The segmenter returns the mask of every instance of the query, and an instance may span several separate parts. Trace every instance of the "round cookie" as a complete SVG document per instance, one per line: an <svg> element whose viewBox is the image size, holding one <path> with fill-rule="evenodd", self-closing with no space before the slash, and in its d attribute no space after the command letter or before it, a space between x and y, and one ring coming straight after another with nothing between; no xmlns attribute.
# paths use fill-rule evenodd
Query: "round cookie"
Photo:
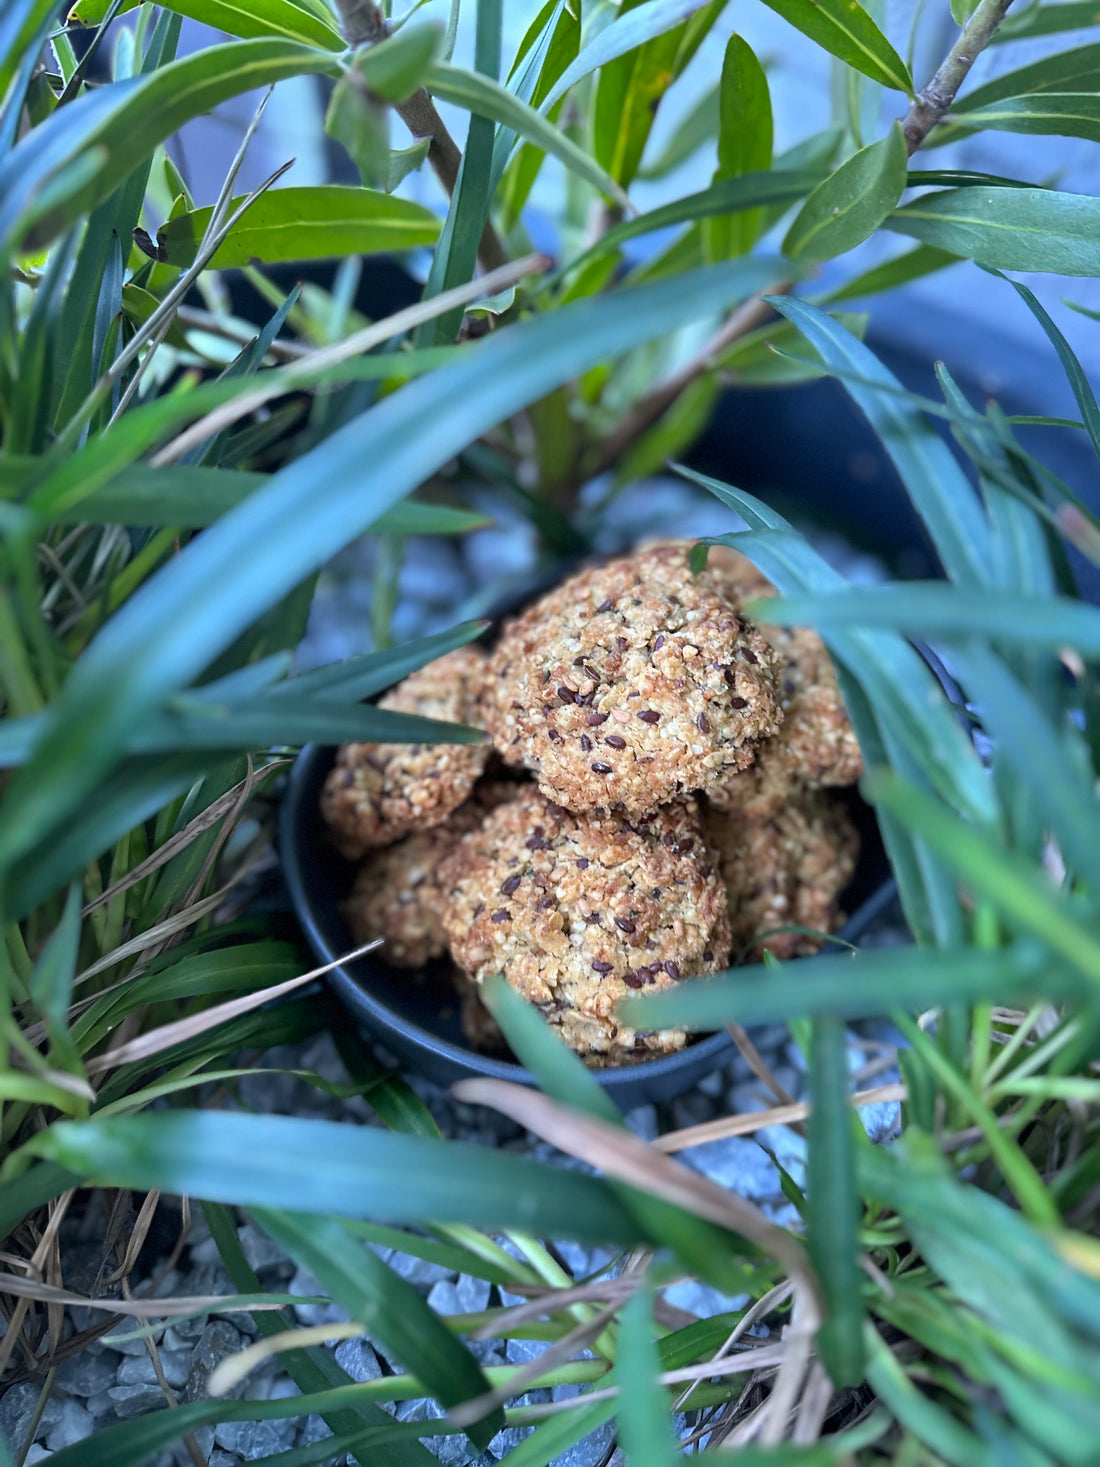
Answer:
<svg viewBox="0 0 1100 1467"><path fill-rule="evenodd" d="M446 952L446 938L441 921L442 892L438 883L438 867L465 834L478 827L491 809L513 796L520 786L510 781L485 780L476 786L471 799L450 814L441 824L408 836L393 845L370 852L355 879L343 910L356 943L365 943L381 935L385 944L379 955L396 967L416 968Z"/></svg>
<svg viewBox="0 0 1100 1467"><path fill-rule="evenodd" d="M778 684L784 715L779 731L758 747L755 763L745 772L733 772L724 783L708 792L712 804L759 818L775 812L800 784L812 789L854 784L863 772L863 759L842 700L832 661L820 636L811 629L768 626L765 635L783 661ZM778 595L775 586L742 555L728 547L711 547L704 575L738 605L752 597Z"/></svg>
<svg viewBox="0 0 1100 1467"><path fill-rule="evenodd" d="M692 575L687 561L692 541L658 544L573 576L506 627L488 665L480 716L505 760L531 769L546 797L574 811L609 810L638 815L690 791L715 789L752 762L756 742L775 732L782 718L775 686L780 664L770 646L711 582Z"/></svg>
<svg viewBox="0 0 1100 1467"><path fill-rule="evenodd" d="M790 799L781 810L762 819L751 819L710 808L703 819L706 838L719 855L728 895L734 961L761 934L790 923L828 934L842 923L836 900L851 878L858 853L859 837L841 802L824 794L803 792ZM816 952L826 940L798 932L774 933L752 950L756 958L765 947L781 960Z"/></svg>
<svg viewBox="0 0 1100 1467"><path fill-rule="evenodd" d="M527 786L512 800L494 810L439 868L438 880L446 895L443 923L454 958L478 982L501 971L510 984L538 1007L571 1047L596 1062L616 1063L682 1048L687 1038L679 1029L640 1033L619 1024L613 1014L615 1003L633 989L670 986L680 979L721 968L728 958L729 932L725 893L714 856L704 842L698 808L688 799L664 806L634 826L618 815L574 815Z"/></svg>
<svg viewBox="0 0 1100 1467"><path fill-rule="evenodd" d="M487 762L489 744L409 744L353 743L340 746L335 765L324 783L320 806L338 850L349 859L357 859L372 847L390 845L410 832L436 826L466 800ZM468 723L475 715L475 705L486 662L484 652L464 646L420 668L379 700L379 708L457 723Z"/></svg>

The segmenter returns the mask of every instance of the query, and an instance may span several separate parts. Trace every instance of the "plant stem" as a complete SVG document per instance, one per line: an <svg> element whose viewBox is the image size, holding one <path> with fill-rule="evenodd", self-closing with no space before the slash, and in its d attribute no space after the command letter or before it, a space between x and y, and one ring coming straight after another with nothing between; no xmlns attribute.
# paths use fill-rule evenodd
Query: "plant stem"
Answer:
<svg viewBox="0 0 1100 1467"><path fill-rule="evenodd" d="M426 89L421 88L404 102L396 105L395 109L415 139L429 139L428 159L449 197L453 196L463 155L447 129ZM370 45L386 39L389 33L387 22L379 7L368 0L335 0L345 36L350 46ZM496 269L508 262L508 256L491 222L487 219L477 253L484 270Z"/></svg>
<svg viewBox="0 0 1100 1467"><path fill-rule="evenodd" d="M1012 0L980 0L948 55L910 109L902 125L909 155L913 154L922 144L933 127L945 117L974 62L989 43L1011 5Z"/></svg>

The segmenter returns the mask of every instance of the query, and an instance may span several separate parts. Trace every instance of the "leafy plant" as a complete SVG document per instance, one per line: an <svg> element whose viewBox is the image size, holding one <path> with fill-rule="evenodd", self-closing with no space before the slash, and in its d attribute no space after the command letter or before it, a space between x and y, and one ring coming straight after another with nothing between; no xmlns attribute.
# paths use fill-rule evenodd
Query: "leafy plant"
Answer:
<svg viewBox="0 0 1100 1467"><path fill-rule="evenodd" d="M53 1366L122 1316L151 1319L155 1305L125 1293L159 1191L199 1197L237 1293L228 1301L156 1300L161 1315L245 1308L304 1394L278 1402L200 1401L123 1424L56 1455L60 1467L136 1463L201 1425L320 1412L334 1435L285 1459L425 1462L423 1423L396 1423L377 1403L434 1395L450 1414L430 1429L485 1443L503 1421L538 1428L508 1456L513 1467L543 1464L616 1415L631 1464L666 1462L675 1449L655 1405L683 1400L749 1461L1089 1462L1096 1442L1096 1247L1097 701L1100 614L1073 597L1064 542L1097 559L1096 520L1018 440L995 403L979 411L942 372L943 403L914 400L857 339L864 320L835 309L965 259L990 268L1097 275L1100 200L1019 180L914 168L915 152L985 128L1096 137L1097 47L1075 47L970 89L966 73L983 46L1078 25L1089 6L1034 5L1004 20L1010 0L956 5L959 38L921 91L868 4L767 0L837 62L860 105L777 159L766 66L733 35L719 74L664 155L652 156L653 116L724 14L721 0L541 6L511 61L501 58L501 0L477 0L472 70L450 61L458 3L447 31L357 0L171 0L166 6L81 0L63 25L56 0L11 0L0 17L0 688L0 907L0 1106L7 1315L0 1367ZM307 673L292 670L317 573L353 537L378 535L393 568L409 535L463 533L482 524L467 491L487 481L525 510L549 551L585 543L578 491L608 469L618 486L685 450L709 412L724 371L762 382L834 374L877 429L941 556L946 582L848 588L782 519L741 491L707 483L750 527L736 539L783 593L758 615L819 626L836 660L916 947L757 974L743 969L638 1004L649 1020L699 1026L783 1019L808 1053L813 1086L809 1179L804 1240L681 1165L625 1131L593 1079L505 992L493 1007L545 1094L468 1084L466 1098L505 1109L603 1177L449 1144L401 1081L349 1051L350 1082L390 1131L224 1111L218 1101L265 1051L315 1033L329 1018L298 953L247 900L269 848L270 792L291 751L306 740L477 738L477 733L377 710L363 700L480 627L384 647L392 596L379 576L376 652ZM216 201L194 200L165 145L189 119L247 91L306 75L332 82L326 128L359 168L364 185L234 189L251 129ZM242 1206L404 1370L354 1384L310 1331L291 1331L285 1296L264 1295L240 1248L231 1209ZM106 1322L64 1339L58 1306L89 1300L64 1290L57 1241L65 1215L101 1187L146 1194L132 1238L112 1237L124 1297L95 1301ZM904 1036L905 1137L877 1150L850 1117L842 1019L889 1010ZM539 1299L540 1310L437 1317L367 1245L398 1246ZM359 255L432 248L421 301L371 324L352 307ZM738 1314L669 1327L660 1292L687 1272L751 1300ZM811 301L794 287L882 229L919 243ZM995 746L987 769L908 636L935 638ZM635 214L629 190L713 140L712 184ZM558 258L531 253L523 211L548 157L561 167ZM620 1248L626 1266L590 1281L583 1298L542 1239L570 1234ZM1015 284L1066 365L1081 423L1100 451L1100 411L1079 363L1032 293ZM536 1365L481 1367L463 1339L490 1331L551 1345ZM344 256L332 291L276 289L270 266ZM217 271L242 266L273 312L253 325L230 313ZM441 180L444 218L392 192L422 165ZM222 29L230 40L177 57L182 16ZM535 1385L581 1386L551 1412L507 1404ZM464 149L446 131L433 97L470 113ZM747 1329L759 1319L788 1320L781 1338L749 1345ZM980 488L928 423L946 421ZM873 138L853 121L894 112ZM391 147L395 113L413 142ZM748 1372L769 1388L743 1399Z"/></svg>

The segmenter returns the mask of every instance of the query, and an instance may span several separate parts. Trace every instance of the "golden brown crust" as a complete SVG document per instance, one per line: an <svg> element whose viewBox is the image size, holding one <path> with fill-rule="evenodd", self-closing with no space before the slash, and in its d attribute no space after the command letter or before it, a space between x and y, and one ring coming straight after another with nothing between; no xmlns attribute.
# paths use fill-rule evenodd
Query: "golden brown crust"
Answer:
<svg viewBox="0 0 1100 1467"><path fill-rule="evenodd" d="M641 1034L617 1024L612 1014L616 1001L633 989L671 986L676 980L723 967L728 955L729 933L725 894L712 852L704 844L697 806L686 800L663 806L650 818L633 825L620 816L576 816L529 787L491 813L478 829L466 835L437 875L447 897L442 920L454 959L479 982L498 972L542 1011L575 1051L623 1062L626 1057L665 1052L682 1047L686 1036L678 1029Z"/></svg>
<svg viewBox="0 0 1100 1467"><path fill-rule="evenodd" d="M708 842L718 852L728 894L734 959L761 934L790 923L826 934L836 930L843 920L836 901L854 872L859 842L857 832L841 802L825 794L804 792L790 799L781 810L762 819L749 819L739 812L731 813L710 808L705 814L704 827ZM818 951L825 939L795 932L775 933L752 950L756 958L765 947L781 960Z"/></svg>
<svg viewBox="0 0 1100 1467"><path fill-rule="evenodd" d="M545 795L573 811L618 810L635 816L692 791L713 789L751 763L756 742L775 732L781 719L775 686L778 662L768 643L711 583L693 576L688 565L689 540L656 545L575 575L506 626L490 661L481 708L482 720L507 762L530 767Z"/></svg>
<svg viewBox="0 0 1100 1467"><path fill-rule="evenodd" d="M831 659L819 635L812 630L767 625L763 632L783 661L778 686L785 718L777 733L758 747L755 765L743 772L735 772L722 784L708 793L713 804L759 819L776 812L800 788L844 787L857 781L863 771L862 757L843 703ZM723 546L711 547L704 575L738 605L752 597L777 595L775 586L740 553Z"/></svg>
<svg viewBox="0 0 1100 1467"><path fill-rule="evenodd" d="M396 967L416 968L446 952L446 938L441 920L442 894L438 881L438 867L467 832L478 827L491 809L513 797L519 787L514 781L481 780L470 799L453 812L440 825L413 834L388 847L371 852L356 877L343 909L356 943L365 943L381 935L385 944L379 955Z"/></svg>
<svg viewBox="0 0 1100 1467"><path fill-rule="evenodd" d="M322 791L321 810L338 849L349 859L356 859L373 847L390 845L411 832L437 826L466 799L485 766L489 744L343 744ZM465 647L445 655L415 672L378 701L380 708L458 723L472 720L486 660L480 649Z"/></svg>

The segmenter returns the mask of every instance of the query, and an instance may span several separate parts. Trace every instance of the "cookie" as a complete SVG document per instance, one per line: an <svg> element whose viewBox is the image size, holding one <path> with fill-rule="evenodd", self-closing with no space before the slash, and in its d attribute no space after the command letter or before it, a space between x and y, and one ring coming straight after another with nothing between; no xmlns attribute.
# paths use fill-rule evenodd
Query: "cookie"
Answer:
<svg viewBox="0 0 1100 1467"><path fill-rule="evenodd" d="M755 764L745 772L733 772L729 780L708 792L711 803L758 818L774 813L801 786L811 789L854 784L863 772L863 760L843 703L833 665L821 637L811 629L767 626L763 633L782 659L779 690L784 716L779 730L757 748ZM704 575L738 605L752 597L777 595L776 587L741 554L727 547L711 547Z"/></svg>
<svg viewBox="0 0 1100 1467"><path fill-rule="evenodd" d="M734 961L762 934L791 923L824 934L837 930L843 920L836 902L855 870L859 842L857 832L840 800L822 793L801 792L792 798L778 811L759 820L711 808L704 815L705 838L718 853L727 889ZM826 939L795 931L771 934L750 952L756 959L765 947L781 960L817 952Z"/></svg>
<svg viewBox="0 0 1100 1467"><path fill-rule="evenodd" d="M711 581L693 576L687 563L692 541L658 544L573 576L506 626L488 666L479 718L507 762L531 769L544 795L572 811L619 811L634 817L692 791L717 789L752 762L756 742L776 732L782 719L776 688L779 660L768 643Z"/></svg>
<svg viewBox="0 0 1100 1467"><path fill-rule="evenodd" d="M484 780L477 785L470 799L450 814L440 825L415 833L390 846L371 852L357 875L343 909L356 943L365 943L380 935L385 941L379 956L394 966L414 969L446 953L446 940L441 919L442 894L437 879L438 867L465 834L479 826L489 811L514 795L519 786L512 782Z"/></svg>
<svg viewBox="0 0 1100 1467"><path fill-rule="evenodd" d="M389 846L411 832L436 826L467 799L488 758L489 744L407 744L355 743L342 745L321 793L321 811L337 847L347 859L357 859L372 847ZM474 717L476 700L485 666L485 653L465 646L420 668L379 700L379 708L457 723L467 723Z"/></svg>
<svg viewBox="0 0 1100 1467"><path fill-rule="evenodd" d="M697 805L689 799L665 805L633 825L620 815L579 815L566 810L529 786L464 837L437 875L445 896L443 924L454 959L478 982L498 972L541 1011L573 1049L597 1063L616 1063L682 1048L687 1037L678 1029L639 1033L616 1022L615 1003L633 989L671 987L677 980L724 967L728 955L729 935L726 896L714 855L705 844Z"/></svg>

